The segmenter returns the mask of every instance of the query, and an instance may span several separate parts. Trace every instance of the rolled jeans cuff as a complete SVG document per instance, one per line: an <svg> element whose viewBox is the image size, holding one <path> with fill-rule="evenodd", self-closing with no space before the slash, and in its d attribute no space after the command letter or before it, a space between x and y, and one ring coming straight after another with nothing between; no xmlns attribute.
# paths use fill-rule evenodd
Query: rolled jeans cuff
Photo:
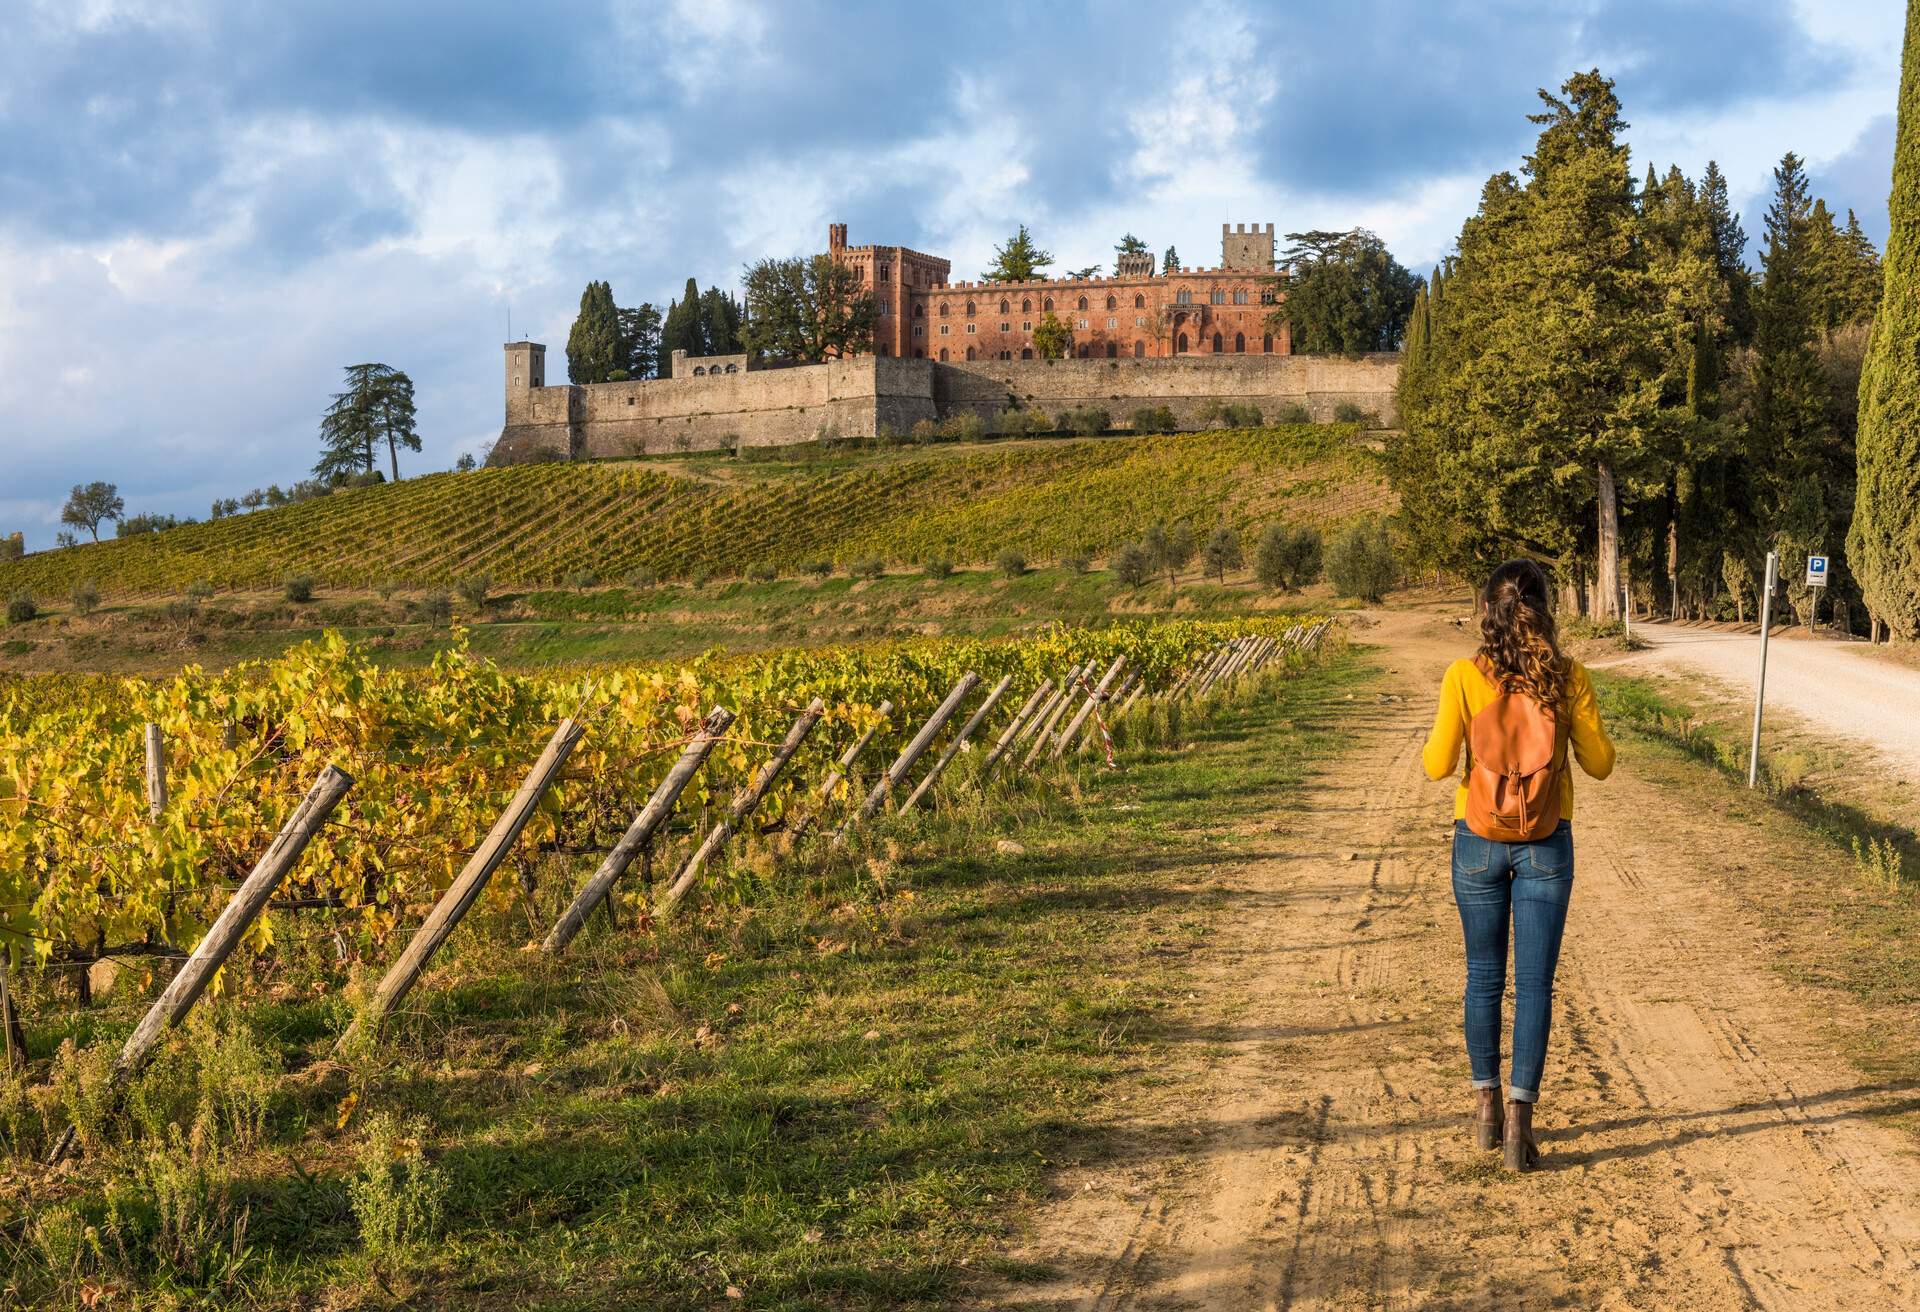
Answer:
<svg viewBox="0 0 1920 1312"><path fill-rule="evenodd" d="M1474 1090L1489 1089L1497 1089L1501 1086L1501 1082L1497 1077L1488 1079L1473 1079L1471 1086Z"/></svg>
<svg viewBox="0 0 1920 1312"><path fill-rule="evenodd" d="M1524 1090L1517 1087L1509 1087L1508 1096L1511 1101L1531 1103L1538 1101L1539 1094L1537 1089L1533 1090Z"/></svg>

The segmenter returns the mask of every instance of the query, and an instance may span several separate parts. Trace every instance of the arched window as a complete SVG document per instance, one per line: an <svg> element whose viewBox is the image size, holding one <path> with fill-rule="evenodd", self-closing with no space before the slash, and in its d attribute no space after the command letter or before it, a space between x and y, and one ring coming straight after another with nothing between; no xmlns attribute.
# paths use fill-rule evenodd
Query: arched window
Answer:
<svg viewBox="0 0 1920 1312"><path fill-rule="evenodd" d="M1023 313L1030 312L1032 307L1030 298L1023 298L1021 305L1021 309Z"/></svg>
<svg viewBox="0 0 1920 1312"><path fill-rule="evenodd" d="M914 317L925 317L925 305L922 303L916 303L914 309Z"/></svg>
<svg viewBox="0 0 1920 1312"><path fill-rule="evenodd" d="M1079 358L1084 359L1089 358L1089 345L1085 343L1081 343L1078 352Z"/></svg>
<svg viewBox="0 0 1920 1312"><path fill-rule="evenodd" d="M1244 353L1246 348L1245 333L1236 333L1235 342L1235 353Z"/></svg>
<svg viewBox="0 0 1920 1312"><path fill-rule="evenodd" d="M1145 345L1143 340L1137 339L1134 345L1134 358L1138 359L1145 358Z"/></svg>
<svg viewBox="0 0 1920 1312"><path fill-rule="evenodd" d="M1081 311L1086 311L1089 307L1088 299L1084 296L1080 296L1078 300L1076 308Z"/></svg>
<svg viewBox="0 0 1920 1312"><path fill-rule="evenodd" d="M939 313L941 317L949 317L951 312L949 304L943 301L939 307Z"/></svg>
<svg viewBox="0 0 1920 1312"><path fill-rule="evenodd" d="M733 374L737 372L737 365L730 363L725 366L724 372L728 374Z"/></svg>
<svg viewBox="0 0 1920 1312"><path fill-rule="evenodd" d="M1263 353L1272 353L1273 349L1273 337L1271 333L1268 333L1263 336Z"/></svg>
<svg viewBox="0 0 1920 1312"><path fill-rule="evenodd" d="M1004 298L999 302L999 309L1002 314L1010 313L1010 302Z"/></svg>
<svg viewBox="0 0 1920 1312"><path fill-rule="evenodd" d="M1211 348L1214 353L1220 353L1223 348L1222 333L1216 332L1212 335L1211 344Z"/></svg>
<svg viewBox="0 0 1920 1312"><path fill-rule="evenodd" d="M1106 354L1107 358L1112 359L1117 358L1117 343L1110 341L1106 344Z"/></svg>
<svg viewBox="0 0 1920 1312"><path fill-rule="evenodd" d="M1110 311L1117 308L1117 298L1111 295L1106 298L1105 304L1105 308Z"/></svg>
<svg viewBox="0 0 1920 1312"><path fill-rule="evenodd" d="M924 351L920 348L915 348L913 358L918 359L924 358Z"/></svg>
<svg viewBox="0 0 1920 1312"><path fill-rule="evenodd" d="M1043 299L1043 311L1052 311L1054 307L1053 302L1051 297L1047 297Z"/></svg>
<svg viewBox="0 0 1920 1312"><path fill-rule="evenodd" d="M1186 333L1182 332L1176 337L1176 353L1186 353L1189 349L1189 341Z"/></svg>
<svg viewBox="0 0 1920 1312"><path fill-rule="evenodd" d="M975 359L975 348L972 346L967 346L965 354L965 359L970 362Z"/></svg>
<svg viewBox="0 0 1920 1312"><path fill-rule="evenodd" d="M965 315L970 318L974 316L976 312L976 308L975 303L970 300L965 303Z"/></svg>
<svg viewBox="0 0 1920 1312"><path fill-rule="evenodd" d="M889 274L890 266L886 263L880 263L879 270L878 281L883 282L889 281Z"/></svg>
<svg viewBox="0 0 1920 1312"><path fill-rule="evenodd" d="M1145 299L1143 294L1136 294L1134 297L1134 307L1137 309L1145 307Z"/></svg>
<svg viewBox="0 0 1920 1312"><path fill-rule="evenodd" d="M948 359L948 348L942 347L939 351L939 360L945 363Z"/></svg>
<svg viewBox="0 0 1920 1312"><path fill-rule="evenodd" d="M696 366L693 371L693 376L704 376L706 372L705 366Z"/></svg>

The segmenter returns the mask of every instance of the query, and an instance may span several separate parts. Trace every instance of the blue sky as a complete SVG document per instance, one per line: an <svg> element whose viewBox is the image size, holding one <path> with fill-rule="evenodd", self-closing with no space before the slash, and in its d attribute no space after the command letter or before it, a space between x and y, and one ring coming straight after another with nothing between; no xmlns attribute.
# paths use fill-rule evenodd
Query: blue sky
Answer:
<svg viewBox="0 0 1920 1312"><path fill-rule="evenodd" d="M203 515L211 498L306 476L318 417L347 363L381 359L415 378L425 449L402 472L445 468L498 435L505 323L560 352L584 281L607 277L622 305L677 296L687 276L731 286L747 260L820 250L829 221L849 221L854 241L898 242L950 256L958 276L975 277L996 242L1021 221L1068 267L1108 261L1122 231L1211 264L1222 220L1375 229L1416 269L1445 253L1490 171L1515 166L1532 139L1533 89L1594 65L1618 80L1638 166L1720 162L1755 233L1772 165L1787 148L1808 159L1818 193L1884 238L1902 14L1893 0L1525 3L1291 3L918 5L567 0L545 7L474 0L9 0L9 40L0 50L0 533L23 528L31 548L50 546L68 487L98 477L118 482L130 510Z"/></svg>

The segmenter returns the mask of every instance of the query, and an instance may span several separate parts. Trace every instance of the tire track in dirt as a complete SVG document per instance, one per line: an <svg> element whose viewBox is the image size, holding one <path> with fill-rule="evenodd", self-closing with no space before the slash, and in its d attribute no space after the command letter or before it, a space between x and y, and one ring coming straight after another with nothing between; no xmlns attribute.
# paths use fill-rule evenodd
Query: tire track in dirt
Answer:
<svg viewBox="0 0 1920 1312"><path fill-rule="evenodd" d="M1831 999L1798 995L1779 979L1717 885L1724 866L1805 859L1636 779L1629 755L1609 782L1577 781L1575 888L1539 1126L1545 1170L1510 1178L1472 1145L1466 1065L1457 1030L1463 964L1448 875L1447 788L1426 781L1416 758L1441 670L1463 639L1432 617L1389 612L1367 639L1384 643L1386 700L1346 718L1354 739L1342 762L1262 821L1260 852L1219 880L1235 906L1194 961L1193 997L1179 1023L1180 1077L1117 1105L1111 1127L1126 1156L1069 1169L1018 1257L1051 1265L1057 1281L995 1291L987 1305L1041 1310L1578 1308L1680 1310L1920 1307L1920 1156L1911 1137L1882 1120L1920 1107L1920 1087L1870 1082L1832 1052L1820 1034Z"/></svg>

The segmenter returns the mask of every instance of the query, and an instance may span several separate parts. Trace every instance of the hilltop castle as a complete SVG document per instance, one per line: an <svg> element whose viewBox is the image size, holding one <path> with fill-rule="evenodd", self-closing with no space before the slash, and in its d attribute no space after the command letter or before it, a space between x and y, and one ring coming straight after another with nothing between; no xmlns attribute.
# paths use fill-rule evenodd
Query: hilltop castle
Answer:
<svg viewBox="0 0 1920 1312"><path fill-rule="evenodd" d="M542 459L600 458L807 441L830 429L848 437L908 431L918 422L970 411L989 421L1008 407L1058 410L1097 405L1122 424L1137 406L1165 407L1184 428L1204 427L1203 412L1222 404L1255 404L1270 417L1292 405L1323 421L1348 404L1393 422L1399 356L1386 352L1357 359L1293 354L1289 326L1267 324L1285 294L1276 290L1274 225L1223 225L1220 267L1155 271L1151 254L1123 257L1114 277L1009 283L950 283L950 262L903 246L849 246L845 223L829 227L828 253L855 268L880 304L873 354L810 365L784 365L736 356L690 359L675 351L670 378L585 385L545 385L545 345L524 340L506 344L506 423L489 463ZM1050 310L1072 330L1073 358L1039 359L1032 331Z"/></svg>

